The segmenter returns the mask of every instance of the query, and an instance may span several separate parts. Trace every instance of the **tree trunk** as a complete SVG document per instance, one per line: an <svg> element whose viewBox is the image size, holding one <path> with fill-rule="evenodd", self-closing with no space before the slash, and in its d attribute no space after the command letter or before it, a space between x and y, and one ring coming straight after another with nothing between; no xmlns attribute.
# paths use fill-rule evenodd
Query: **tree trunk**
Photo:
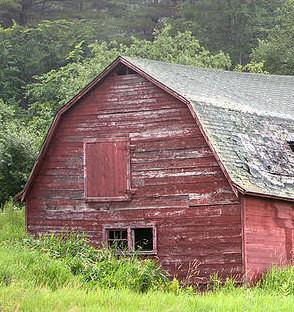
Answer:
<svg viewBox="0 0 294 312"><path fill-rule="evenodd" d="M33 2L33 0L22 0L21 3L21 7L19 16L19 20L21 25L26 25L28 21L29 14L32 8Z"/></svg>
<svg viewBox="0 0 294 312"><path fill-rule="evenodd" d="M83 1L80 1L79 4L79 12L82 12L83 10Z"/></svg>
<svg viewBox="0 0 294 312"><path fill-rule="evenodd" d="M42 2L41 11L41 16L44 16L45 12L46 4L47 0L43 0Z"/></svg>

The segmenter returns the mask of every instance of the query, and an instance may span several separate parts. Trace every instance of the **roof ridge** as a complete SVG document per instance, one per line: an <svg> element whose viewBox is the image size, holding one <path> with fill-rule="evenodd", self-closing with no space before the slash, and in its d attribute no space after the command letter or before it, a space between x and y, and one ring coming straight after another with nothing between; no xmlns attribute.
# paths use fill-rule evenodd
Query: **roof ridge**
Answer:
<svg viewBox="0 0 294 312"><path fill-rule="evenodd" d="M188 65L176 64L135 57L121 57L128 62L163 84L189 101L212 102L216 105L228 108L238 106L240 110L246 110L261 115L270 116L274 118L294 119L294 76L268 75L263 74L247 73L204 68Z"/></svg>
<svg viewBox="0 0 294 312"><path fill-rule="evenodd" d="M146 58L139 57L135 56L135 57L132 56L120 55L121 58L131 61L137 60L141 60L144 61L144 60L152 62L165 64L174 66L189 67L192 69L198 69L206 71L211 71L227 73L233 73L243 75L254 76L277 77L293 79L294 81L294 75L289 75L273 74L261 73L243 72L232 70L217 68L208 67L204 67L188 64L177 63L173 63L165 61Z"/></svg>

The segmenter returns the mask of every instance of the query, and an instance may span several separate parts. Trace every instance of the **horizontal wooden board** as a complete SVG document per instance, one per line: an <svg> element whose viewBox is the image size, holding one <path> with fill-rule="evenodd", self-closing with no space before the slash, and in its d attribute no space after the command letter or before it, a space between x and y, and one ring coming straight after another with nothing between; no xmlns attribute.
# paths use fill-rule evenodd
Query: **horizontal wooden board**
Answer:
<svg viewBox="0 0 294 312"><path fill-rule="evenodd" d="M116 226L126 225L151 224L157 228L157 255L165 269L172 272L175 264L181 262L183 268L176 273L183 278L187 272L188 262L197 259L201 262L199 277L208 280L210 273L219 272L226 276L243 273L241 214L240 201L232 190L219 165L187 106L138 75L129 75L123 76L111 75L62 116L61 121L54 135L39 173L35 180L27 202L27 212L28 230L32 233L62 233L68 231L84 232L95 246L103 245L103 228L105 224ZM88 139L108 139L111 138L128 138L130 143L130 188L128 201L108 202L89 202L85 200L84 172L88 170L85 166L84 155L84 142ZM94 193L101 186L97 175L91 189ZM91 165L93 170L101 165L93 156ZM114 177L117 170L108 170ZM97 150L96 154L103 154L104 150ZM110 178L105 171L105 178Z"/></svg>

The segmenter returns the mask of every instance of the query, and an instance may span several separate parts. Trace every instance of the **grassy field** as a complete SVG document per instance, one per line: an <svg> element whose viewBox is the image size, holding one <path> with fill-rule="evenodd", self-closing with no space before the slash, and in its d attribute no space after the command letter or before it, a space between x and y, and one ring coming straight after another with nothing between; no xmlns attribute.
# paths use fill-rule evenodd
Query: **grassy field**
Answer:
<svg viewBox="0 0 294 312"><path fill-rule="evenodd" d="M293 311L294 303L293 296L286 297L251 291L236 290L230 293L216 293L204 295L176 295L169 293L164 294L160 292L149 292L145 294L140 294L132 292L128 290L99 290L87 292L86 290L76 287L72 288L70 287L60 288L54 291L44 288L38 288L24 287L12 285L8 287L2 287L0 291L1 311L180 311L222 311L226 312L231 311L283 311L288 312Z"/></svg>
<svg viewBox="0 0 294 312"><path fill-rule="evenodd" d="M273 268L256 288L235 288L230 282L224 287L216 287L212 290L203 294L193 292L191 288L181 289L177 281L171 282L165 278L160 269L150 261L142 262L135 257L118 259L108 251L97 251L87 246L82 238L77 239L69 237L66 241L50 237L44 239L34 240L26 236L23 224L23 211L15 211L13 206L10 202L0 214L0 311L128 311L294 311L294 269L290 267L283 270Z"/></svg>

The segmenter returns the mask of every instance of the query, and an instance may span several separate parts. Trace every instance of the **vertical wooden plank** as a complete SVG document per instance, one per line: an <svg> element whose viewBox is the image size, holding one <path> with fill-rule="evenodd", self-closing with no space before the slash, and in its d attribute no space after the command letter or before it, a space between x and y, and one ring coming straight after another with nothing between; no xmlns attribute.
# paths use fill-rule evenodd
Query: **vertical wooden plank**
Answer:
<svg viewBox="0 0 294 312"><path fill-rule="evenodd" d="M116 165L115 172L116 170L117 186L117 190L116 194L118 194L118 196L125 196L128 189L128 153L129 155L128 146L128 142L126 141L124 142L117 142L116 145L116 150L117 156L116 161L117 159Z"/></svg>
<svg viewBox="0 0 294 312"><path fill-rule="evenodd" d="M244 220L245 248L246 276L247 282L252 282L273 265L285 265L291 263L293 256L292 252L294 247L292 237L294 209L294 205L283 201L248 196L243 198Z"/></svg>
<svg viewBox="0 0 294 312"><path fill-rule="evenodd" d="M86 197L100 199L121 197L126 196L127 192L128 178L128 143L127 139L106 139L106 141L101 140L86 142L85 152L86 180Z"/></svg>

